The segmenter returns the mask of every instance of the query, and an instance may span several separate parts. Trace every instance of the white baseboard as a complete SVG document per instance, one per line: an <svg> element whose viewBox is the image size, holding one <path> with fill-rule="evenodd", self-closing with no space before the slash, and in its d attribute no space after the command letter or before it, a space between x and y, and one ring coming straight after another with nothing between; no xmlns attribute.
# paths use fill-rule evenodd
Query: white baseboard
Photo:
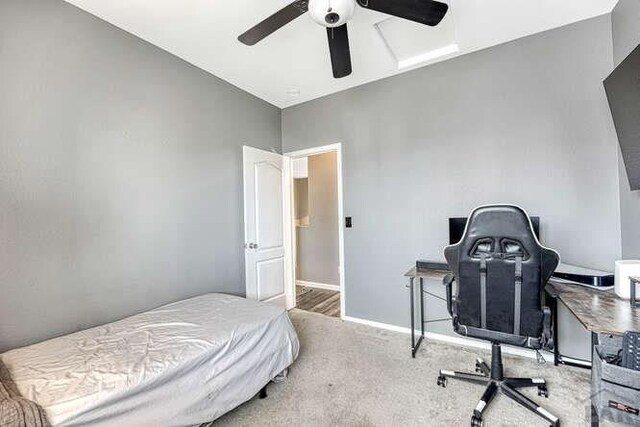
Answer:
<svg viewBox="0 0 640 427"><path fill-rule="evenodd" d="M307 287L327 290L336 291L340 292L340 286L338 285L326 284L322 283L297 280L296 283L297 286L303 286Z"/></svg>
<svg viewBox="0 0 640 427"><path fill-rule="evenodd" d="M342 320L351 322L365 325L377 328L406 334L410 334L410 328L403 327L372 321L364 319L347 316L343 316Z"/></svg>
<svg viewBox="0 0 640 427"><path fill-rule="evenodd" d="M430 332L425 332L425 339L438 341L465 347L481 349L491 351L491 344L466 338L446 335ZM405 334L411 334L410 328L403 327L347 316L343 316L342 320L382 329ZM503 353L532 359L536 359L536 351L528 349L510 346L503 346ZM553 362L553 354L548 352L542 351L543 355L547 361ZM429 345L424 341L422 345Z"/></svg>

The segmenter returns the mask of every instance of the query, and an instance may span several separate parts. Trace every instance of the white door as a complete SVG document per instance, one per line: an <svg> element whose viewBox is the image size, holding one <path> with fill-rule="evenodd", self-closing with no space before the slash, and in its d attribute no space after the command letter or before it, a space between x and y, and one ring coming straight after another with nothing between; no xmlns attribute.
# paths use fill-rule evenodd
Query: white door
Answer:
<svg viewBox="0 0 640 427"><path fill-rule="evenodd" d="M290 188L286 184L290 172L289 159L281 155L245 146L243 147L244 193L245 245L246 298L275 303L288 309L293 307L293 290L290 265L289 245L284 245L290 234L288 223L291 219L291 215L284 215L291 209Z"/></svg>

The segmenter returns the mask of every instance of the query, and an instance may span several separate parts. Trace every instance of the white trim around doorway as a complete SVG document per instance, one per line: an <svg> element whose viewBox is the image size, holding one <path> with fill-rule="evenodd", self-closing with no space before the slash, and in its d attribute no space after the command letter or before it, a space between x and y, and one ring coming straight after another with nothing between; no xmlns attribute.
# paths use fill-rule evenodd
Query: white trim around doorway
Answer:
<svg viewBox="0 0 640 427"><path fill-rule="evenodd" d="M339 256L339 275L340 281L339 285L340 297L340 315L343 320L346 316L345 309L345 291L344 258L344 232L343 191L342 150L342 143L333 144L285 153L284 156L294 159L330 152L336 152L337 172L338 212L339 223L338 230ZM293 203L290 203L291 208L288 212L288 221L291 232L286 240L285 245L293 256L291 258L292 262L288 266L288 273L289 277L295 277L295 226L293 218ZM291 173L289 183L291 189L290 194L293 198L293 173ZM295 289L292 289L293 296L295 300ZM292 168L292 161L288 167ZM295 281L290 282L295 286Z"/></svg>

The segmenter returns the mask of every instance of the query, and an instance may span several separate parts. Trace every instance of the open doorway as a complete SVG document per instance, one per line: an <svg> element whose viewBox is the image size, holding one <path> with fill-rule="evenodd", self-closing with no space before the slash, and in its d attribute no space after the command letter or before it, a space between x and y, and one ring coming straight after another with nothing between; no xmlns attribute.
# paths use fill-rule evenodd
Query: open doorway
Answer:
<svg viewBox="0 0 640 427"><path fill-rule="evenodd" d="M287 154L291 159L291 188L293 219L291 228L294 281L293 279L295 308L340 318L344 316L342 198L341 144L330 145Z"/></svg>

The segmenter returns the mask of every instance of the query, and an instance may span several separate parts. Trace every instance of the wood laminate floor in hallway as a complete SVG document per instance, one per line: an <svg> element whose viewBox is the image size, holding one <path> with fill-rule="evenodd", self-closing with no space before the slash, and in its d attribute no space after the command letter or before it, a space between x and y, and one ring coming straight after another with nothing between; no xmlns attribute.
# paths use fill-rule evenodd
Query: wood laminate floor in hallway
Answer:
<svg viewBox="0 0 640 427"><path fill-rule="evenodd" d="M301 286L296 286L297 303L296 308L301 310L323 314L328 316L340 318L340 292Z"/></svg>

